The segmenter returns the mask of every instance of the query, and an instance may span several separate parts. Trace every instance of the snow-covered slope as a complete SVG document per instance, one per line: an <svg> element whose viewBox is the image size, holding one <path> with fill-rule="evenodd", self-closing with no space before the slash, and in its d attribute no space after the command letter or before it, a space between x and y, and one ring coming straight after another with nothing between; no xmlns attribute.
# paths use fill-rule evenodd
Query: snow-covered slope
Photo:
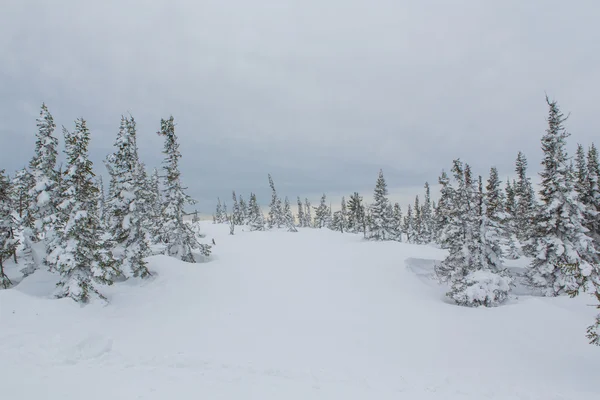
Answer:
<svg viewBox="0 0 600 400"><path fill-rule="evenodd" d="M10 290L0 291L0 392L5 399L162 399L412 399L507 399L572 400L600 399L598 376L600 350L587 344L584 331L596 314L589 299L518 297L501 307L472 309L455 306L444 300L444 289L428 278L433 260L443 258L445 252L428 247L388 242L365 242L358 236L322 230L302 230L298 233L237 231L235 236L228 236L229 227L205 224L205 232L216 240L213 261L205 264L187 264L162 256L151 257L150 266L155 275L152 280L120 282L106 291L112 304L103 308L99 303L81 307L69 299L49 300L56 277L40 270Z"/></svg>

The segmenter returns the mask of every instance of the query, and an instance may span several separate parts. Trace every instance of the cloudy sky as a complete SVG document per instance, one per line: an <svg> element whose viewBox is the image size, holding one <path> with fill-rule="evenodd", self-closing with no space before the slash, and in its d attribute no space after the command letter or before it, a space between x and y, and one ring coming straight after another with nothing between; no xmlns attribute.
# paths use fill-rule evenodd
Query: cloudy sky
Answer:
<svg viewBox="0 0 600 400"><path fill-rule="evenodd" d="M268 201L267 172L271 172L282 194L308 196L315 201L323 191L333 196L360 190L369 197L380 167L395 198L419 192L424 181L436 182L440 171L458 157L471 164L477 173L485 174L495 164L503 176L511 175L516 154L521 149L529 158L532 174L537 173L540 157L539 140L545 128L546 107L543 93L558 100L565 113L570 112L571 148L578 142L587 145L599 137L600 126L597 122L600 86L600 3L596 0L503 0L419 0L297 0L144 0L2 0L0 23L0 167L12 171L25 165L32 155L36 118L42 101L47 103L58 124L71 128L76 117L85 117L93 134L91 155L100 172L102 159L110 151L122 113L131 112L138 121L141 155L148 166L160 166L162 142L156 134L161 118L174 115L181 143L183 180L203 211L211 211L217 196L229 198L231 188L245 194L255 190L264 204Z"/></svg>

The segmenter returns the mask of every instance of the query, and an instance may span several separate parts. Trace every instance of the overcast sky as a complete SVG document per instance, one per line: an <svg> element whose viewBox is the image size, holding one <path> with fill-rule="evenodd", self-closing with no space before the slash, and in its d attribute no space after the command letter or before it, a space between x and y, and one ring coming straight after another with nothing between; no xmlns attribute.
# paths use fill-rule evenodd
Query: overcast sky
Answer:
<svg viewBox="0 0 600 400"><path fill-rule="evenodd" d="M490 165L496 165L504 178L511 174L517 151L524 151L535 175L541 156L539 140L545 129L546 106L543 92L557 100L565 113L570 112L571 149L578 142L587 145L599 137L600 49L600 1L506 0L403 1L399 0L216 0L212 1L150 0L2 0L0 8L0 167L11 172L25 165L33 154L36 117L44 100L60 126L73 127L74 118L85 117L92 132L91 156L97 168L105 172L101 160L109 153L123 113L131 112L138 122L141 157L150 168L161 164L162 139L156 135L161 119L173 114L181 144L183 181L204 211L212 211L217 195L229 199L231 188L243 193L258 192L261 203L268 203L267 173L271 171L282 195L318 197L324 191L334 196L359 190L369 197L380 167L395 198L415 194L426 180L435 183L442 168L450 169L452 159L459 157L473 166L476 173L487 175Z"/></svg>

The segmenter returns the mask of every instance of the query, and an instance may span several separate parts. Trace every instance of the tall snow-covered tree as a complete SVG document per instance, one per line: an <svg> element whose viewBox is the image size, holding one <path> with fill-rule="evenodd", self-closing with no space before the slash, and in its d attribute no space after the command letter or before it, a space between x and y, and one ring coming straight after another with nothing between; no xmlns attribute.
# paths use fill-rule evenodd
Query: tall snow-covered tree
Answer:
<svg viewBox="0 0 600 400"><path fill-rule="evenodd" d="M215 213L215 219L216 223L223 223L226 218L224 216L223 206L221 202L220 198L218 198Z"/></svg>
<svg viewBox="0 0 600 400"><path fill-rule="evenodd" d="M412 227L414 235L413 236L413 242L418 244L423 243L423 225L420 202L418 194L416 195L413 210L413 222Z"/></svg>
<svg viewBox="0 0 600 400"><path fill-rule="evenodd" d="M421 230L422 228L421 239L422 243L428 244L432 242L433 238L433 213L431 201L430 187L427 181L424 186L425 190L425 195L423 204L421 207Z"/></svg>
<svg viewBox="0 0 600 400"><path fill-rule="evenodd" d="M313 227L312 208L311 204L308 199L309 198L305 198L305 211L304 215L305 219L305 226L308 227Z"/></svg>
<svg viewBox="0 0 600 400"><path fill-rule="evenodd" d="M530 240L533 234L532 229L536 211L536 204L535 193L530 179L527 175L527 161L525 155L520 151L517 157L515 170L517 175L517 183L515 187L515 200L516 204L515 215L516 234L520 241L524 242Z"/></svg>
<svg viewBox="0 0 600 400"><path fill-rule="evenodd" d="M55 223L59 213L57 206L61 200L60 192L57 188L59 176L56 167L58 140L54 135L55 125L54 120L46 105L42 104L40 116L37 120L37 127L35 153L30 163L30 169L33 176L33 186L30 192L31 201L29 218L34 222L33 230L35 239L44 238L47 231L56 231ZM47 242L54 243L53 238L48 238Z"/></svg>
<svg viewBox="0 0 600 400"><path fill-rule="evenodd" d="M236 195L235 190L232 193L233 204L232 209L232 216L234 225L242 225L243 221L243 218L239 202Z"/></svg>
<svg viewBox="0 0 600 400"><path fill-rule="evenodd" d="M587 153L587 178L588 182L586 186L588 193L586 197L588 209L588 217L587 226L594 241L596 250L600 252L600 165L598 152L593 142Z"/></svg>
<svg viewBox="0 0 600 400"><path fill-rule="evenodd" d="M88 156L88 149L90 138L90 133L85 120L80 118L75 121L75 129L72 133L65 129L65 152L67 160L67 168L65 172L64 181L66 189L63 203L59 206L69 213L57 246L48 257L61 275L56 296L60 298L69 297L78 302L87 303L93 295L105 299L104 295L100 291L100 285L111 284L119 272L115 265L115 261L102 238L101 222L98 215L98 189L94 181L93 165Z"/></svg>
<svg viewBox="0 0 600 400"><path fill-rule="evenodd" d="M407 209L407 213L404 217L402 228L407 237L407 242L410 243L414 243L415 241L415 233L413 223L413 215L412 206L413 205L409 204Z"/></svg>
<svg viewBox="0 0 600 400"><path fill-rule="evenodd" d="M179 170L179 159L181 155L175 129L174 119L171 115L169 119L161 119L161 129L159 135L164 137L165 141L163 152L165 156L163 163L163 169L165 173L164 190L164 203L162 217L163 222L161 232L162 241L166 246L166 254L180 259L187 262L196 262L191 249L200 249L201 253L206 256L210 255L211 247L206 244L199 244L190 226L183 221L185 205L196 203L184 191L181 181L181 174Z"/></svg>
<svg viewBox="0 0 600 400"><path fill-rule="evenodd" d="M441 187L440 192L440 198L437 205L434 224L435 228L434 239L436 243L443 246L443 242L441 235L449 221L450 209L452 202L452 196L454 192L453 188L451 187L450 180L446 172L443 170L438 180Z"/></svg>
<svg viewBox="0 0 600 400"><path fill-rule="evenodd" d="M4 261L8 259L15 254L16 249L19 243L14 234L17 227L17 222L12 214L13 207L11 195L11 186L9 177L5 175L5 171L0 169L0 289L9 287L13 284L4 271Z"/></svg>
<svg viewBox="0 0 600 400"><path fill-rule="evenodd" d="M284 202L284 205L282 213L283 213L284 224L287 228L289 232L297 232L295 221L293 214L291 210L291 205L286 195Z"/></svg>
<svg viewBox="0 0 600 400"><path fill-rule="evenodd" d="M241 219L241 224L244 225L248 224L248 208L247 204L243 198L241 194L239 196L239 204Z"/></svg>
<svg viewBox="0 0 600 400"><path fill-rule="evenodd" d="M104 185L103 180L101 175L99 175L96 180L96 182L98 189L98 213L100 218L103 223L106 221L106 198Z"/></svg>
<svg viewBox="0 0 600 400"><path fill-rule="evenodd" d="M342 197L341 206L340 210L334 212L331 224L331 229L343 233L347 231L347 209L346 204L345 197Z"/></svg>
<svg viewBox="0 0 600 400"><path fill-rule="evenodd" d="M397 201L394 205L393 210L393 227L395 238L396 241L402 242L402 230L403 232L402 225L403 221L401 208L398 202L397 204Z"/></svg>
<svg viewBox="0 0 600 400"><path fill-rule="evenodd" d="M274 183L271 175L269 173L268 178L270 187L272 191L272 197L270 205L268 223L270 228L276 227L279 228L285 224L285 218L283 213L283 209L281 199L278 197Z"/></svg>
<svg viewBox="0 0 600 400"><path fill-rule="evenodd" d="M348 230L355 233L363 232L364 228L365 216L365 211L364 206L362 202L362 198L358 192L354 192L350 197L347 207L348 209Z"/></svg>
<svg viewBox="0 0 600 400"><path fill-rule="evenodd" d="M570 135L563 126L566 119L555 102L546 98L549 107L548 126L541 142L544 155L542 163L540 198L542 202L535 224L535 249L534 258L525 276L529 285L540 290L543 295L552 296L579 291L585 278L597 273L598 254L594 248L592 239L587 233L587 229L582 225L584 205L578 200L574 185L576 180L570 167L569 159L566 149L566 140Z"/></svg>
<svg viewBox="0 0 600 400"><path fill-rule="evenodd" d="M307 227L306 223L307 223L305 216L304 207L304 206L299 196L297 198L297 203L298 209L297 213L298 221L298 226L301 227Z"/></svg>
<svg viewBox="0 0 600 400"><path fill-rule="evenodd" d="M328 227L331 222L330 215L331 217L331 211L326 201L326 195L323 193L320 203L318 207L314 207L315 209L315 213L314 226L317 228L321 228Z"/></svg>
<svg viewBox="0 0 600 400"><path fill-rule="evenodd" d="M11 183L13 200L14 205L20 221L23 226L33 227L33 217L31 214L30 209L32 201L30 192L33 188L35 183L33 175L25 168L16 171Z"/></svg>
<svg viewBox="0 0 600 400"><path fill-rule="evenodd" d="M369 229L369 238L373 240L394 240L394 236L392 216L390 213L387 185L384 178L382 170L380 170L374 191L374 202L371 206L371 219Z"/></svg>
<svg viewBox="0 0 600 400"><path fill-rule="evenodd" d="M263 214L257 201L256 195L253 193L251 193L249 202L248 207L248 223L251 231L263 231L265 228L265 223Z"/></svg>

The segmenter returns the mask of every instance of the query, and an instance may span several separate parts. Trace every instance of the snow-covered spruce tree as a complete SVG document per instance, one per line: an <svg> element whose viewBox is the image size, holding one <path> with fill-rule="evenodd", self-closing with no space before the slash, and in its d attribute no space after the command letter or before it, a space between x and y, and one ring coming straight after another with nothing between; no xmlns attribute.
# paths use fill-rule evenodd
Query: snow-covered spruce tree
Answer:
<svg viewBox="0 0 600 400"><path fill-rule="evenodd" d="M423 241L422 234L423 236L423 226L422 221L421 208L418 194L416 195L413 210L413 222L412 226L413 230L413 243L421 244Z"/></svg>
<svg viewBox="0 0 600 400"><path fill-rule="evenodd" d="M223 208L222 219L223 217L222 223L228 223L229 217L228 211L227 209L227 205L225 201L223 203Z"/></svg>
<svg viewBox="0 0 600 400"><path fill-rule="evenodd" d="M415 232L413 226L413 215L412 206L413 205L409 204L407 209L407 213L404 217L402 228L403 231L406 235L408 244L409 243L414 243L415 237Z"/></svg>
<svg viewBox="0 0 600 400"><path fill-rule="evenodd" d="M522 242L527 242L533 237L533 224L535 219L536 205L535 193L532 186L531 179L527 177L527 161L525 155L520 151L517 157L515 170L517 175L517 179L515 189L515 200L516 204L515 215L515 220L516 232L518 239Z"/></svg>
<svg viewBox="0 0 600 400"><path fill-rule="evenodd" d="M402 212L399 203L395 202L393 209L393 218L392 216L393 224L393 228L395 236L395 240L401 242L402 242L403 222Z"/></svg>
<svg viewBox="0 0 600 400"><path fill-rule="evenodd" d="M56 163L58 152L58 140L54 135L54 131L56 127L53 118L46 105L42 104L40 116L37 120L38 131L36 134L36 144L34 156L30 162L30 169L33 176L34 184L30 192L30 196L32 201L30 209L31 215L29 218L35 222L33 227L35 240L46 237L45 233L49 231L55 231L55 224L57 216L57 206L60 201L59 191L57 190L59 175L56 170ZM53 242L52 238L48 238L48 242Z"/></svg>
<svg viewBox="0 0 600 400"><path fill-rule="evenodd" d="M314 207L315 209L315 217L314 224L315 228L323 228L329 226L331 222L330 217L331 213L330 209L327 205L326 200L326 195L323 193L320 203L318 207Z"/></svg>
<svg viewBox="0 0 600 400"><path fill-rule="evenodd" d="M251 231L263 231L265 228L265 223L264 219L263 214L257 201L256 195L253 193L251 193L249 202L248 207L248 223Z"/></svg>
<svg viewBox="0 0 600 400"><path fill-rule="evenodd" d="M350 197L347 207L348 219L347 223L349 231L355 233L359 233L363 231L365 213L364 206L362 203L362 198L358 192L354 192Z"/></svg>
<svg viewBox="0 0 600 400"><path fill-rule="evenodd" d="M452 201L451 196L453 195L454 191L450 184L450 180L446 172L443 170L438 180L441 187L440 192L440 198L435 209L434 228L434 241L443 248L443 241L441 236L449 220L450 206Z"/></svg>
<svg viewBox="0 0 600 400"><path fill-rule="evenodd" d="M441 264L436 267L436 274L441 281L448 282L451 287L447 295L460 305L465 306L495 306L505 300L510 289L510 279L500 267L499 248L494 231L489 229L489 225L487 219L481 179L477 191L469 165L465 165L459 160L455 160L452 171L458 187L454 188L448 183L446 187L448 194L448 201L446 207L448 221L441 236L443 247L449 249L449 255Z"/></svg>
<svg viewBox="0 0 600 400"><path fill-rule="evenodd" d="M430 187L427 181L424 186L425 190L425 195L423 204L421 207L421 227L422 231L421 236L421 242L427 244L431 243L433 239L433 213L431 200Z"/></svg>
<svg viewBox="0 0 600 400"><path fill-rule="evenodd" d="M286 195L284 202L283 212L284 224L287 228L289 232L297 232L294 215L293 214L291 210L291 205Z"/></svg>
<svg viewBox="0 0 600 400"><path fill-rule="evenodd" d="M37 269L38 261L34 253L33 246L33 230L29 227L25 227L22 232L23 240L23 247L21 260L22 258L24 266L20 271L24 277L31 275Z"/></svg>
<svg viewBox="0 0 600 400"><path fill-rule="evenodd" d="M272 191L272 195L268 217L268 224L269 228L277 227L278 228L285 224L285 218L283 214L283 210L281 200L278 196L275 187L272 177L269 173L268 178L270 187Z"/></svg>
<svg viewBox="0 0 600 400"><path fill-rule="evenodd" d="M241 225L247 225L248 223L248 208L247 204L243 198L241 194L239 196L239 204L241 219Z"/></svg>
<svg viewBox="0 0 600 400"><path fill-rule="evenodd" d="M307 222L305 216L304 207L302 202L299 196L297 198L297 203L298 209L297 213L298 219L298 226L301 227L307 227L306 222Z"/></svg>
<svg viewBox="0 0 600 400"><path fill-rule="evenodd" d="M224 218L224 213L223 206L219 197L218 199L215 212L215 219L216 223L223 223L226 218L225 216Z"/></svg>
<svg viewBox="0 0 600 400"><path fill-rule="evenodd" d="M17 222L13 215L13 202L11 196L11 186L9 177L6 175L4 170L0 170L0 289L10 287L12 283L4 271L4 261L8 259L15 254L19 241L14 237L14 233L17 227Z"/></svg>
<svg viewBox="0 0 600 400"><path fill-rule="evenodd" d="M165 173L164 190L164 203L162 217L161 238L166 247L165 254L175 257L187 262L196 262L191 250L198 248L204 256L210 255L211 249L210 245L198 243L193 231L183 220L185 204L192 204L196 203L184 191L181 182L179 167L179 159L181 155L175 131L174 119L171 115L169 119L161 119L161 130L157 133L165 138L164 150L165 158L163 162L163 169Z"/></svg>
<svg viewBox="0 0 600 400"><path fill-rule="evenodd" d="M98 176L96 180L96 184L98 188L98 213L99 217L103 223L106 221L106 198L104 185L103 181L102 176Z"/></svg>
<svg viewBox="0 0 600 400"><path fill-rule="evenodd" d="M540 198L542 202L535 224L535 249L534 258L526 274L527 283L541 292L544 296L555 296L579 291L582 287L583 281L597 272L598 255L593 245L592 238L587 234L587 230L582 224L584 207L578 199L574 186L575 178L571 169L566 149L566 138L570 136L563 124L566 119L555 101L551 101L546 97L549 108L548 127L542 139L542 148L544 155L542 163Z"/></svg>
<svg viewBox="0 0 600 400"><path fill-rule="evenodd" d="M235 190L232 193L233 204L231 217L234 221L232 222L236 225L242 225L243 223L243 217L239 203L236 195Z"/></svg>
<svg viewBox="0 0 600 400"><path fill-rule="evenodd" d="M232 214L229 219L230 235L234 235L235 234L235 230L236 220L235 216Z"/></svg>
<svg viewBox="0 0 600 400"><path fill-rule="evenodd" d="M331 230L338 231L342 233L347 232L347 209L345 199L345 197L342 197L341 205L341 209L333 213L333 216L331 224Z"/></svg>
<svg viewBox="0 0 600 400"><path fill-rule="evenodd" d="M22 226L33 227L33 216L30 210L32 200L30 192L33 188L35 183L33 175L25 168L16 171L11 183L12 190L13 204L18 215L20 224Z"/></svg>
<svg viewBox="0 0 600 400"><path fill-rule="evenodd" d="M382 170L380 170L374 191L374 203L370 206L371 214L371 218L368 237L372 240L394 240L395 236L393 228L393 219L390 211L387 187Z"/></svg>
<svg viewBox="0 0 600 400"><path fill-rule="evenodd" d="M595 247L597 251L600 251L600 165L598 152L593 142L587 153L587 178L588 182L586 186L588 193L586 197L588 208L588 217L587 226L594 241Z"/></svg>
<svg viewBox="0 0 600 400"><path fill-rule="evenodd" d="M67 160L67 168L65 172L64 181L66 189L63 203L59 206L64 210L68 210L68 217L64 226L64 231L59 240L57 246L48 257L61 275L56 296L60 298L69 297L78 302L86 303L95 295L105 300L98 285L111 284L119 272L115 265L111 252L107 250L102 238L101 223L98 214L98 189L94 182L94 175L91 162L88 157L88 149L90 138L90 132L86 125L86 121L80 118L75 121L75 130L70 132L65 129L65 152Z"/></svg>
<svg viewBox="0 0 600 400"><path fill-rule="evenodd" d="M113 185L107 204L107 209L110 214L108 226L111 240L124 249L123 253L119 260L122 270L126 277L140 277L144 278L150 275L144 258L150 255L150 225L144 222L152 219L151 191L145 170L139 159L136 136L137 136L135 118L126 118L122 116L120 129L115 143L116 151L107 157L106 161L112 174Z"/></svg>
<svg viewBox="0 0 600 400"><path fill-rule="evenodd" d="M312 215L312 208L311 204L308 199L309 198L305 198L305 210L304 214L305 220L305 226L308 227L314 227Z"/></svg>

